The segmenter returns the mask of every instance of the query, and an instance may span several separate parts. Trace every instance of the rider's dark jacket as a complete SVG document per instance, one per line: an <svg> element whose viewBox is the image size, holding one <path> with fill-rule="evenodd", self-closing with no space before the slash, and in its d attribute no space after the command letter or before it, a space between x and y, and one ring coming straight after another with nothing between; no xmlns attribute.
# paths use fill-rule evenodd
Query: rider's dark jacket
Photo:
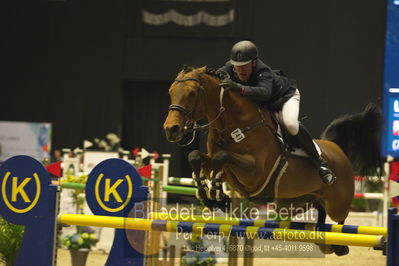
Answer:
<svg viewBox="0 0 399 266"><path fill-rule="evenodd" d="M288 78L281 71L273 70L259 59L257 59L257 64L253 69L250 77L247 82L241 81L236 74L231 63L228 62L218 70L227 72L232 80L245 86L245 96L249 98L256 103L261 106L267 107L274 110L281 110L282 106L287 100L293 96L297 87L296 81Z"/></svg>

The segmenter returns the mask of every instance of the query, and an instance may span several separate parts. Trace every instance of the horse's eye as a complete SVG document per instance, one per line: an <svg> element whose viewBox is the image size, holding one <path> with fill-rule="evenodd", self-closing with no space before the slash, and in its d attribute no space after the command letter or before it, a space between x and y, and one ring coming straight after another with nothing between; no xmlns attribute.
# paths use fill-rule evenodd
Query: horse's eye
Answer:
<svg viewBox="0 0 399 266"><path fill-rule="evenodd" d="M195 97L196 95L196 91L194 90L190 90L189 93L189 97Z"/></svg>

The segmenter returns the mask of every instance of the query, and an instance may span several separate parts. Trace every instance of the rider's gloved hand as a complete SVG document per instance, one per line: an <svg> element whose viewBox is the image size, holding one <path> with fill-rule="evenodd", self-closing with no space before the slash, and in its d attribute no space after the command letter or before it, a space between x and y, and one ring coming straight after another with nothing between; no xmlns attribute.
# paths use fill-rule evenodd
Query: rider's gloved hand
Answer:
<svg viewBox="0 0 399 266"><path fill-rule="evenodd" d="M240 84L230 79L224 79L219 85L219 86L224 88L225 91L232 91L236 92L241 93L243 89L243 86Z"/></svg>

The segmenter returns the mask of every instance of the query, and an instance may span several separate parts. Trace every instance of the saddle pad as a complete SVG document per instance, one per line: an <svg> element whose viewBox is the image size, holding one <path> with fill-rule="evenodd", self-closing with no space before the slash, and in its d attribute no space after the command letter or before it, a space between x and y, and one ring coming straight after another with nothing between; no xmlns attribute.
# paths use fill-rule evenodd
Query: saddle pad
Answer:
<svg viewBox="0 0 399 266"><path fill-rule="evenodd" d="M295 150L291 152L291 155L293 155L301 157L309 157L307 153L301 148L295 148ZM320 155L321 157L322 153L321 149L317 143L313 140L313 142L317 150L319 155Z"/></svg>
<svg viewBox="0 0 399 266"><path fill-rule="evenodd" d="M281 143L283 146L285 143L285 141L283 137L281 136L283 136L278 113L275 113L274 116L275 120L276 119L278 127L277 128L277 133L278 139ZM307 153L301 148L297 148L297 147L289 154L301 157L309 157ZM322 155L322 151L318 144L313 140L313 142L320 156Z"/></svg>

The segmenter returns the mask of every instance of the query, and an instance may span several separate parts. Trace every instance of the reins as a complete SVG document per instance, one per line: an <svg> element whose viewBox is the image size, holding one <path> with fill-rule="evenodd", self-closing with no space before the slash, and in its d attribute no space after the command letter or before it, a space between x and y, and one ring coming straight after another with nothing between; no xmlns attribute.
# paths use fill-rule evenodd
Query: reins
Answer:
<svg viewBox="0 0 399 266"><path fill-rule="evenodd" d="M204 93L205 104L204 102L205 108L209 107L208 106L208 97L206 91L202 85L200 79L192 77L180 79L175 79L176 82L180 82L193 81L197 82L199 85L196 95L194 106L190 111L184 106L177 104L172 104L169 106L169 110L175 110L183 113L186 118L186 121L184 127L184 135L192 132L193 134L191 139L188 143L182 144L178 143L178 146L185 147L191 144L194 140L196 136L196 132L204 130L211 128L216 129L220 133L225 131L225 129L221 130L210 126L218 120L226 109L223 105L224 88L221 87L219 99L220 103L219 111L215 118L203 125L199 125L194 119L194 115L199 101L199 95L198 90ZM264 124L266 120L264 115L262 111L258 107L258 110L260 117L259 121L249 126L242 128L243 129L237 128L230 134L234 141L239 142L245 138L244 132L247 132ZM266 124L267 127L275 134L276 131L270 126ZM228 76L228 72L224 74Z"/></svg>
<svg viewBox="0 0 399 266"><path fill-rule="evenodd" d="M209 128L211 124L218 120L221 115L225 110L222 104L223 95L225 90L221 87L220 96L220 105L219 112L213 120L204 125L199 125L197 122L193 121L195 111L199 100L199 93L197 92L194 106L192 110L189 110L181 105L177 104L172 104L169 106L169 110L176 110L181 112L185 115L187 119L185 123L184 130L185 134L189 134L187 133L193 132L192 138L187 144L182 144L178 143L178 146L185 147L191 144L194 140L196 136L196 132ZM198 82L199 86L199 90L204 93L205 99L205 107L207 108L208 103L206 90L203 87L200 80L196 78L190 77L191 78L179 79L175 79L176 82L194 81Z"/></svg>

